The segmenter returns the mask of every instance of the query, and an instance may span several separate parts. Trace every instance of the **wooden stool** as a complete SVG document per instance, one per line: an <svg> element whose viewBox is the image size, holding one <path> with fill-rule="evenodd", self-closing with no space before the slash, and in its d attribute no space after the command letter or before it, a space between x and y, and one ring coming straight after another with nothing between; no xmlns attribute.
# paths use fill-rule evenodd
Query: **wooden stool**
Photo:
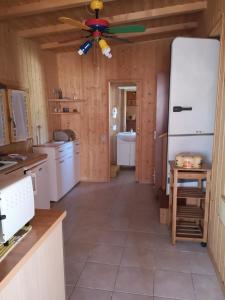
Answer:
<svg viewBox="0 0 225 300"><path fill-rule="evenodd" d="M170 161L170 195L169 200L170 222L172 225L172 243L175 244L177 240L188 241L194 241L201 242L202 246L206 246L207 241L208 225L209 211L210 189L211 170L209 166L204 165L199 169L187 169L178 167L175 165L175 161ZM189 187L179 186L182 180L194 181L197 182L197 187ZM204 188L203 182L206 181L206 188Z"/></svg>

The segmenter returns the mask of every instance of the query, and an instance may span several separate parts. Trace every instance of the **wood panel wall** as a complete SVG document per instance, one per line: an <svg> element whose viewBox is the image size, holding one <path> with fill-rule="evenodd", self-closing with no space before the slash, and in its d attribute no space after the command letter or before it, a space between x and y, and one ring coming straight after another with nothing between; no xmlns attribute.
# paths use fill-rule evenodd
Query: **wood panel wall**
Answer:
<svg viewBox="0 0 225 300"><path fill-rule="evenodd" d="M48 129L46 107L46 99L45 80L42 56L42 53L37 45L33 42L19 38L5 25L1 23L0 30L0 82L5 83L15 88L24 88L29 90L32 124L32 132L34 143L36 142L38 133L37 126L41 125L41 142L44 142L48 140ZM3 148L9 150L14 148L13 144L12 147ZM21 149L23 148L21 144L20 145Z"/></svg>
<svg viewBox="0 0 225 300"><path fill-rule="evenodd" d="M61 128L61 118L57 115L50 115L51 111L53 110L54 106L56 106L60 107L60 104L57 105L57 104L53 102L50 102L47 100L55 98L53 89L57 89L59 88L58 75L57 58L54 52L50 51L45 52L45 50L42 54L43 62L44 66L49 66L46 68L44 68L45 73L46 93L46 108L48 115L48 134L49 140L52 140L53 136L53 131Z"/></svg>
<svg viewBox="0 0 225 300"><path fill-rule="evenodd" d="M109 128L108 121L109 106L108 101L108 84L110 80L129 80L133 82L140 81L140 106L141 118L140 122L141 138L140 169L139 177L140 182L153 183L154 159L154 143L153 134L155 127L156 82L156 77L157 73L169 70L171 40L162 40L131 45L113 46L113 58L109 60L102 56L98 49L92 49L88 55L84 57L79 57L75 52L60 53L57 55L59 84L66 96L72 97L75 92L78 98L86 99L87 101L79 104L80 115L68 116L63 116L61 120L63 129L69 127L76 131L81 140L81 172L83 180L98 181L108 181L109 137L108 132Z"/></svg>
<svg viewBox="0 0 225 300"><path fill-rule="evenodd" d="M209 219L209 249L224 285L225 279L225 228L224 223L221 218L221 210L225 205L224 201L222 197L225 192L225 125L225 97L224 93L225 89L225 29L224 17L222 21L222 16L225 12L225 2L222 0L208 0L208 8L205 14L202 25L202 32L205 36L209 36L213 32L212 36L220 35L221 42L220 65L217 104L217 109L215 130L212 173L211 192L210 221Z"/></svg>
<svg viewBox="0 0 225 300"><path fill-rule="evenodd" d="M117 138L116 136L118 132L124 131L123 126L124 128L124 120L126 117L124 110L125 105L124 102L125 101L124 96L124 91L118 89L118 85L116 84L110 84L110 88L109 86L110 92L109 98L110 103L109 107L109 114L110 118L109 123L110 128L109 132L110 144L110 160L112 164L116 164L117 158ZM112 116L112 111L113 107L116 107L118 111L116 120L115 118L114 120ZM113 132L113 125L117 125L117 129Z"/></svg>

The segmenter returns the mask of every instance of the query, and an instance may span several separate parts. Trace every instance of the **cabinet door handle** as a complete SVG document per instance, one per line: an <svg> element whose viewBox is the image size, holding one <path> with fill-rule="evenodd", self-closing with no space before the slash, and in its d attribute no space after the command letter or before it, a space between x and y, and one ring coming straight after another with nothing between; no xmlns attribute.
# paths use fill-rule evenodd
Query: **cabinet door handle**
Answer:
<svg viewBox="0 0 225 300"><path fill-rule="evenodd" d="M76 152L76 154L79 154L81 152Z"/></svg>
<svg viewBox="0 0 225 300"><path fill-rule="evenodd" d="M59 150L60 153L64 152L64 150Z"/></svg>
<svg viewBox="0 0 225 300"><path fill-rule="evenodd" d="M39 171L42 171L42 168L39 168Z"/></svg>
<svg viewBox="0 0 225 300"><path fill-rule="evenodd" d="M63 160L61 161L59 162L62 163L65 161Z"/></svg>

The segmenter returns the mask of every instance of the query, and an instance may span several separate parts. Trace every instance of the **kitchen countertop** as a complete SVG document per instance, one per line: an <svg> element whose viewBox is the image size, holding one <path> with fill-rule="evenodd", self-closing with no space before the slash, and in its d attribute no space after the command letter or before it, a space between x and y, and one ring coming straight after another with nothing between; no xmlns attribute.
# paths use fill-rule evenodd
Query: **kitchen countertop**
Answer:
<svg viewBox="0 0 225 300"><path fill-rule="evenodd" d="M55 141L54 143L54 141L43 144L37 145L32 146L34 147L43 147L56 148L61 146L65 144L71 143L79 141L79 139L74 139L76 140L68 141L61 141L57 142Z"/></svg>
<svg viewBox="0 0 225 300"><path fill-rule="evenodd" d="M63 142L50 142L43 144L38 145L36 146L36 145L32 147L44 147L56 148L61 146L65 144L65 143L69 143L70 142L65 142L61 141Z"/></svg>
<svg viewBox="0 0 225 300"><path fill-rule="evenodd" d="M39 210L39 209L35 211L35 216L31 222L32 230L24 238L20 243L15 246L15 247L6 257L0 264L0 290L4 288L12 277L16 274L27 260L31 257L34 252L45 240L52 231L66 216L66 212L57 210Z"/></svg>
<svg viewBox="0 0 225 300"><path fill-rule="evenodd" d="M6 175L11 173L19 169L26 167L30 165L32 165L47 158L47 154L35 153L23 153L22 155L28 156L27 157L27 159L23 161L24 160L14 160L18 162L18 163L12 166L7 168L0 171L0 175ZM11 159L6 159L9 160Z"/></svg>

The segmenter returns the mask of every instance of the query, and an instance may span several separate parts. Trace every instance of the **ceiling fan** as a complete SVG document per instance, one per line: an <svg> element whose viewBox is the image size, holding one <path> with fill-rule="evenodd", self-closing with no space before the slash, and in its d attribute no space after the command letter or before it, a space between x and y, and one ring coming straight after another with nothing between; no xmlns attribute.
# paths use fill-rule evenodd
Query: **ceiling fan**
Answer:
<svg viewBox="0 0 225 300"><path fill-rule="evenodd" d="M93 45L94 42L98 43L102 52L102 54L109 58L112 58L111 49L107 42L106 43L106 39L114 39L118 41L125 42L132 42L128 40L113 35L118 34L138 32L145 32L145 26L141 25L133 25L117 26L111 27L108 21L104 19L99 18L99 13L103 8L103 0L92 0L90 4L90 8L95 12L95 18L89 19L85 21L85 23L69 18L65 17L59 17L59 21L73 26L82 30L89 33L89 34L85 37L89 39L79 47L78 54L80 55L87 54Z"/></svg>

